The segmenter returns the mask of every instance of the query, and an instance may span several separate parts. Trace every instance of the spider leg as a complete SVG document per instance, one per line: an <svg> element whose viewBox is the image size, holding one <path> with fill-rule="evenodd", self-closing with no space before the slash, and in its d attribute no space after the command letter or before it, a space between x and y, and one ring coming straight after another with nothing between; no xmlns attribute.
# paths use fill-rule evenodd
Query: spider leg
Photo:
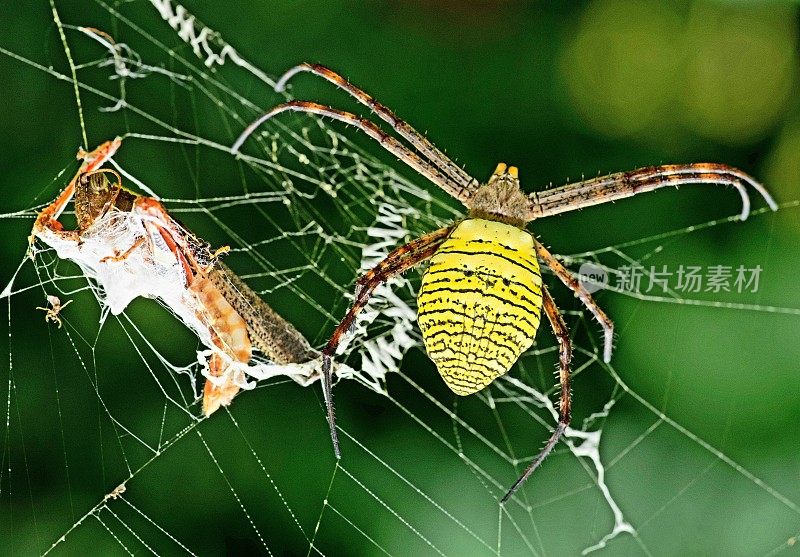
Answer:
<svg viewBox="0 0 800 557"><path fill-rule="evenodd" d="M613 345L613 335L614 327L613 322L601 308L593 298L591 294L570 271L537 240L535 240L535 248L539 258L550 267L559 279L578 296L586 307L594 316L603 328L604 338L603 361L607 363L610 362Z"/></svg>
<svg viewBox="0 0 800 557"><path fill-rule="evenodd" d="M366 305L374 289L394 276L400 274L432 256L438 249L441 244L449 235L453 227L449 226L432 232L395 249L383 260L371 270L364 274L356 283L356 293L353 305L334 331L323 351L322 379L329 423L336 459L341 458L338 436L336 429L332 389L332 375L331 370L332 358L344 335L350 329L359 313Z"/></svg>
<svg viewBox="0 0 800 557"><path fill-rule="evenodd" d="M275 86L275 90L279 92L284 90L287 82L294 76L301 72L308 72L323 78L349 94L360 103L368 107L380 118L389 124L398 134L404 138L420 153L429 161L444 171L452 181L461 186L463 192L459 198L462 202L472 196L479 185L477 181L473 178L435 146L432 142L406 122L398 117L387 107L376 100L360 88L352 84L339 74L322 65L305 63L296 66L287 71L278 81Z"/></svg>
<svg viewBox="0 0 800 557"><path fill-rule="evenodd" d="M777 204L764 187L747 174L735 168L723 164L709 163L697 163L693 164L652 166L626 172L616 173L532 194L530 198L529 213L530 220L553 215L633 196L639 193L655 190L665 186L677 186L689 184L725 185L735 187L741 195L743 204L741 219L746 220L750 210L750 201L746 186L754 188L766 201L772 210L777 210Z"/></svg>
<svg viewBox="0 0 800 557"><path fill-rule="evenodd" d="M504 496L501 500L501 504L507 502L511 497L550 453L563 435L570 422L571 416L570 385L570 364L572 355L569 331L553 299L546 286L542 285L543 306L559 344L559 375L561 390L559 409L559 419L555 429L544 447L528 466L524 472Z"/></svg>
<svg viewBox="0 0 800 557"><path fill-rule="evenodd" d="M248 126L231 147L231 153L237 154L244 141L260 126L266 121L283 112L290 111L308 113L330 118L354 126L376 141L385 149L453 197L464 203L470 198L464 194L464 188L453 180L439 169L424 159L394 138L383 131L371 121L361 118L351 113L308 101L292 101L275 106Z"/></svg>

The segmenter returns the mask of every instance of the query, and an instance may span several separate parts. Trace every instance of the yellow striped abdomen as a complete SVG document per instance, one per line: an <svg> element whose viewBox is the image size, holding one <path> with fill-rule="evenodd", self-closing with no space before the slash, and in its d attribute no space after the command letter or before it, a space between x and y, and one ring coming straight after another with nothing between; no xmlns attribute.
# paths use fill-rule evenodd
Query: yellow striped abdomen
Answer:
<svg viewBox="0 0 800 557"><path fill-rule="evenodd" d="M531 234L519 228L499 222L480 219L467 219L457 226L431 259L418 294L418 320L427 352L447 384L458 395L467 395L479 391L496 378L506 373L533 341L539 323L542 304L540 271Z"/></svg>

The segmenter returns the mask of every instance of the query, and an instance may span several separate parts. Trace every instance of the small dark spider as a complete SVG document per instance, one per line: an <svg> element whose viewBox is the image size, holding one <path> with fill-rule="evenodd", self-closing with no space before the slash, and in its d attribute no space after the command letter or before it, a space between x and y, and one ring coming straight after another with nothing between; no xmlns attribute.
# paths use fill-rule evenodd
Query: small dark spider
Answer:
<svg viewBox="0 0 800 557"><path fill-rule="evenodd" d="M336 456L340 458L331 387L331 360L341 340L378 285L430 258L418 295L418 320L426 349L447 385L459 396L477 392L508 371L533 341L543 308L560 345L560 392L559 421L548 442L500 501L505 503L549 454L570 424L570 372L571 350L569 331L546 286L542 283L539 261L546 263L565 285L574 291L604 329L603 361L610 362L614 325L578 280L538 241L525 228L532 220L624 198L663 187L694 183L734 186L743 200L742 221L748 217L750 205L746 184L758 191L774 211L778 206L764 187L742 171L723 164L709 163L652 166L600 177L528 195L521 191L517 168L500 163L485 185L478 182L392 111L330 69L319 65L302 64L289 70L275 85L281 91L289 79L300 72L310 72L332 83L372 110L414 148L409 148L370 121L344 111L307 101L293 101L277 105L248 126L231 148L234 155L256 128L277 114L287 111L305 112L338 120L358 128L394 155L463 204L470 211L467 218L400 246L357 281L354 304L334 331L323 351L323 382L330 429Z"/></svg>

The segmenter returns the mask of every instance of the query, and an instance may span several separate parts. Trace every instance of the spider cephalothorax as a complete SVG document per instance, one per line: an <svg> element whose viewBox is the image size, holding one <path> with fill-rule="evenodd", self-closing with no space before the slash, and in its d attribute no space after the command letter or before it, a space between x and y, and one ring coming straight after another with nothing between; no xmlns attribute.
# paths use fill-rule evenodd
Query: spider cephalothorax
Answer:
<svg viewBox="0 0 800 557"><path fill-rule="evenodd" d="M505 163L499 163L496 170L487 183L478 188L465 204L469 210L469 217L494 220L522 228L531 220L529 207L530 203L528 196L523 193L519 181L517 168L513 166L507 167Z"/></svg>
<svg viewBox="0 0 800 557"><path fill-rule="evenodd" d="M759 192L774 211L778 207L763 186L744 173L725 164L707 163L652 166L590 179L526 196L520 188L516 168L501 163L486 185L479 184L417 131L368 94L325 66L302 64L288 71L275 85L278 91L298 72L311 72L338 86L390 125L411 147L382 131L372 122L354 114L308 101L292 101L276 106L252 122L231 148L235 154L248 136L265 121L284 111L304 112L330 118L355 126L470 210L467 219L428 234L395 249L385 259L357 280L354 303L333 333L323 352L323 379L330 429L336 456L340 456L331 389L331 358L376 286L426 260L431 260L418 295L419 321L426 348L449 387L460 395L478 391L506 372L533 340L543 309L559 342L559 377L561 389L558 423L545 445L500 502L505 502L543 461L567 429L570 419L570 373L571 347L568 329L546 286L540 280L539 261L547 265L559 279L577 295L604 328L603 361L610 361L614 325L580 282L554 256L523 227L532 220L627 197L664 187L695 183L733 186L743 198L742 221L748 216L750 204L746 185Z"/></svg>

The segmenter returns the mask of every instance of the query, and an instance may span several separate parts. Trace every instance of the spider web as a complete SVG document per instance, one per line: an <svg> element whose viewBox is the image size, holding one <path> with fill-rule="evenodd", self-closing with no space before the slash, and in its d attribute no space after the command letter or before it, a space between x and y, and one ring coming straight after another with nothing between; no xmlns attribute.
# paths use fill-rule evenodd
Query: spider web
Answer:
<svg viewBox="0 0 800 557"><path fill-rule="evenodd" d="M778 553L794 545L800 521L797 460L778 470L735 443L737 402L720 403L723 425L706 427L691 420L691 409L675 401L691 394L697 370L674 355L686 329L700 335L719 312L734 312L780 330L796 331L800 309L766 288L751 304L712 295L687 296L671 288L657 296L610 286L621 301L614 314L620 339L640 328L654 331L649 341L665 344L661 365L674 368L666 385L646 382L647 371L626 343L608 366L599 360L599 328L549 275L574 336L575 418L562 444L505 508L496 503L549 434L555 422L557 344L546 329L511 374L476 396L456 400L442 385L422 351L415 316L416 270L379 288L340 358L356 370L353 381L341 380L335 390L344 459L334 463L318 382L304 389L288 379L265 380L209 420L199 418L197 340L158 302L138 298L118 317L102 308L98 285L41 243L30 258L24 235L8 236L21 253L4 277L8 343L0 496L7 511L0 519L0 544L7 553L118 553L195 554L228 551L386 554L495 555L588 553L608 547L618 553L670 554L685 541L673 539L681 528L689 539L724 527L713 543L756 553ZM171 213L214 246L230 245L226 262L319 348L349 305L354 278L402 242L460 217L457 207L419 179L390 164L350 131L311 118L282 118L262 128L238 160L227 152L239 131L263 109L282 100L271 91L273 68L259 70L176 2L153 0L148 12L96 3L113 21L114 35L102 35L54 15L54 23L72 47L70 65L63 69L4 48L1 53L58 81L74 82L81 99L76 110L88 129L122 129L123 145L113 164L130 186L160 199ZM796 213L797 202L788 202L776 218L757 210L746 226L731 217L563 257L572 270L590 262L614 277L624 265L648 268L680 257L680 245L710 232L761 234L777 244L776 219ZM73 162L53 174L51 183L30 185L37 194L27 206L2 213L4 223L29 225L78 168ZM72 303L61 312L62 328L46 324L37 309L49 294ZM769 375L778 361L797 363L797 347L766 339L790 353L761 367L754 354L753 368ZM724 510L745 497L753 513L730 520ZM795 426L782 442L799 443ZM764 435L764 452L776 438ZM635 486L647 481L646 497Z"/></svg>

